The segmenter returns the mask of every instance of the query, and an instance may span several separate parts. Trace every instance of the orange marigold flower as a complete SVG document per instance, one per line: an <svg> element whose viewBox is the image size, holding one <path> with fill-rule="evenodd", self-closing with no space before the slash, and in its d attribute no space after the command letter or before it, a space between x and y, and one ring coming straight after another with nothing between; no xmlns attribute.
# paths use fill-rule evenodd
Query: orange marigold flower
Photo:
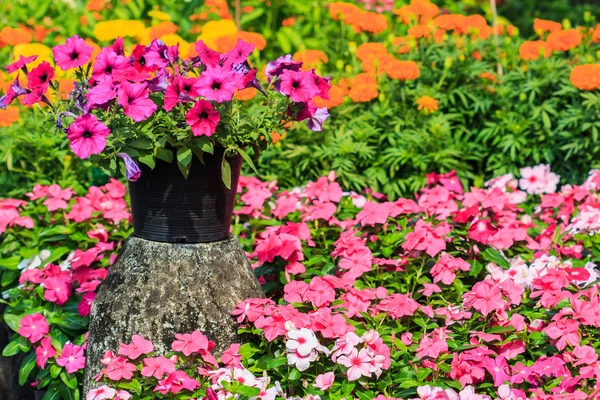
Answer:
<svg viewBox="0 0 600 400"><path fill-rule="evenodd" d="M394 11L394 14L398 15L400 20L406 24L410 24L414 22L421 23L427 22L439 14L439 7L428 0L412 0L410 4Z"/></svg>
<svg viewBox="0 0 600 400"><path fill-rule="evenodd" d="M482 60L482 56L480 52L478 51L473 51L471 54L471 56L475 59L480 61Z"/></svg>
<svg viewBox="0 0 600 400"><path fill-rule="evenodd" d="M328 59L327 55L321 50L304 50L297 52L293 55L293 59L298 62L303 62L303 69L307 70L318 67L323 63L327 63Z"/></svg>
<svg viewBox="0 0 600 400"><path fill-rule="evenodd" d="M246 13L252 12L254 9L254 7L250 5L249 5L242 7L242 11Z"/></svg>
<svg viewBox="0 0 600 400"><path fill-rule="evenodd" d="M328 95L329 99L325 99L319 96L313 98L313 101L318 108L325 107L329 109L339 106L343 103L345 94L344 89L336 85L332 85L328 91Z"/></svg>
<svg viewBox="0 0 600 400"><path fill-rule="evenodd" d="M0 127L7 127L19 120L19 108L15 106L9 106L4 110L0 109Z"/></svg>
<svg viewBox="0 0 600 400"><path fill-rule="evenodd" d="M378 57L374 57L366 59L362 63L362 68L365 73L372 75L377 74L381 74L385 73L388 64L397 60L394 57L388 54L385 54Z"/></svg>
<svg viewBox="0 0 600 400"><path fill-rule="evenodd" d="M358 74L353 78L352 82L352 86L348 94L352 101L357 102L367 102L374 99L378 96L377 84L374 78L366 74Z"/></svg>
<svg viewBox="0 0 600 400"><path fill-rule="evenodd" d="M295 25L296 17L297 16L292 16L287 18L282 21L282 26L286 27L287 26L292 27Z"/></svg>
<svg viewBox="0 0 600 400"><path fill-rule="evenodd" d="M570 76L570 80L572 84L576 87L581 90L595 90L600 88L600 64L588 64L582 65L575 66L571 72Z"/></svg>
<svg viewBox="0 0 600 400"><path fill-rule="evenodd" d="M581 33L576 29L569 29L565 30L553 32L548 35L547 42L549 46L552 51L567 51L576 47L581 44L582 40Z"/></svg>
<svg viewBox="0 0 600 400"><path fill-rule="evenodd" d="M379 33L383 31L388 28L388 23L385 15L373 12L364 11L362 15L360 16L359 23L354 25L355 31L363 31L375 34Z"/></svg>
<svg viewBox="0 0 600 400"><path fill-rule="evenodd" d="M170 21L163 21L154 25L149 28L150 36L151 39L159 38L162 36L176 33L178 29L177 25Z"/></svg>
<svg viewBox="0 0 600 400"><path fill-rule="evenodd" d="M90 11L102 11L107 5L108 1L106 0L89 0L85 8Z"/></svg>
<svg viewBox="0 0 600 400"><path fill-rule="evenodd" d="M400 54L404 54L409 52L410 50L409 38L405 37L395 37L392 42L392 43L394 47L398 47L397 49L397 53Z"/></svg>
<svg viewBox="0 0 600 400"><path fill-rule="evenodd" d="M438 103L439 101L429 96L423 96L416 100L416 102L418 106L418 110L422 111L426 114L432 113L438 109Z"/></svg>
<svg viewBox="0 0 600 400"><path fill-rule="evenodd" d="M549 20L540 19L535 17L534 24L533 28L536 33L540 35L546 32L554 32L562 30L562 26L561 23Z"/></svg>
<svg viewBox="0 0 600 400"><path fill-rule="evenodd" d="M466 17L464 15L456 14L443 14L445 15L440 15L433 19L433 24L436 26L445 30L460 30L465 25L465 21Z"/></svg>
<svg viewBox="0 0 600 400"><path fill-rule="evenodd" d="M392 62L390 62L385 65L386 68L385 71L389 78L393 79L404 80L414 80L418 78L420 74L420 69L416 62L412 61L395 60Z"/></svg>
<svg viewBox="0 0 600 400"><path fill-rule="evenodd" d="M32 32L29 28L23 27L13 28L6 26L0 30L0 41L8 45L13 46L24 43L30 43L33 37Z"/></svg>
<svg viewBox="0 0 600 400"><path fill-rule="evenodd" d="M520 45L519 52L520 55L523 60L537 60L541 56L546 58L550 56L552 52L547 42L541 41L527 41Z"/></svg>
<svg viewBox="0 0 600 400"><path fill-rule="evenodd" d="M479 75L482 79L484 79L488 80L492 82L496 82L497 80L496 76L492 73L488 72L484 72Z"/></svg>
<svg viewBox="0 0 600 400"><path fill-rule="evenodd" d="M592 41L593 43L597 43L600 42L600 24L597 24L592 34Z"/></svg>
<svg viewBox="0 0 600 400"><path fill-rule="evenodd" d="M419 25L418 25L411 27L408 31L408 35L416 39L423 38L425 38L431 35L432 29L430 26L423 24Z"/></svg>
<svg viewBox="0 0 600 400"><path fill-rule="evenodd" d="M356 24L360 22L361 17L364 11L356 5L342 2L334 2L329 5L329 10L330 14L334 20L338 20L341 18L345 23L350 24Z"/></svg>
<svg viewBox="0 0 600 400"><path fill-rule="evenodd" d="M257 92L258 91L254 88L243 88L245 89L237 90L235 93L235 99L243 101L250 100L256 96Z"/></svg>
<svg viewBox="0 0 600 400"><path fill-rule="evenodd" d="M433 35L434 40L436 43L440 43L444 41L446 31L443 29L440 28L436 30Z"/></svg>
<svg viewBox="0 0 600 400"><path fill-rule="evenodd" d="M382 43L374 42L362 43L357 49L356 54L357 58L361 61L365 61L374 58L380 58L380 57L388 54L386 47Z"/></svg>
<svg viewBox="0 0 600 400"><path fill-rule="evenodd" d="M244 41L253 44L256 50L261 51L265 48L267 44L266 40L262 34L254 32L240 31L237 32L237 36Z"/></svg>
<svg viewBox="0 0 600 400"><path fill-rule="evenodd" d="M343 90L344 96L348 95L348 93L352 84L352 80L348 78L341 78L338 82L336 86Z"/></svg>

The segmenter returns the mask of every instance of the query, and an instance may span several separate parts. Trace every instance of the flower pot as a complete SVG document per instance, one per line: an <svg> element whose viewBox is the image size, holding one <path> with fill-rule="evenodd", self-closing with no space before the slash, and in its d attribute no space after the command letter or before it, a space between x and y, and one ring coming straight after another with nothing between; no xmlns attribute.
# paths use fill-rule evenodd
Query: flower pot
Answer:
<svg viewBox="0 0 600 400"><path fill-rule="evenodd" d="M187 179L183 176L176 162L169 163L157 159L155 169L142 165L142 173L137 181L129 183L131 206L134 230L134 236L153 241L175 243L203 243L221 240L229 237L231 221L241 167L241 158L238 154L227 158L231 168L231 189L227 189L222 180L221 167L224 149L215 147L214 155L204 153L204 165L194 156Z"/></svg>

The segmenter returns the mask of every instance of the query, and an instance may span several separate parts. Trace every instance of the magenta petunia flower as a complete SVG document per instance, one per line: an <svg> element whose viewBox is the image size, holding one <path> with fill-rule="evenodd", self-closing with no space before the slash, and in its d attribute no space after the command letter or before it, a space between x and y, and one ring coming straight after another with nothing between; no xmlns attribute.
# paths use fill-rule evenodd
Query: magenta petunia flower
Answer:
<svg viewBox="0 0 600 400"><path fill-rule="evenodd" d="M299 71L285 70L281 75L279 80L275 83L275 89L283 94L289 96L293 102L307 102L319 94L320 90L316 84L312 72L303 72Z"/></svg>
<svg viewBox="0 0 600 400"><path fill-rule="evenodd" d="M168 65L169 61L167 51L168 51L168 47L165 43L158 39L154 39L149 46L145 50L145 61L147 66L151 67L164 68Z"/></svg>
<svg viewBox="0 0 600 400"><path fill-rule="evenodd" d="M295 71L299 71L302 64L301 62L295 62L290 54L280 57L273 61L268 63L265 72L270 83L273 78L280 76L284 71L288 70Z"/></svg>
<svg viewBox="0 0 600 400"><path fill-rule="evenodd" d="M218 52L209 48L201 39L200 41L196 42L195 45L196 50L201 63L206 66L212 68L219 66L221 58L221 54Z"/></svg>
<svg viewBox="0 0 600 400"><path fill-rule="evenodd" d="M89 61L93 51L92 47L86 44L85 41L76 35L71 38L66 39L65 44L56 46L52 49L56 64L64 71L84 65Z"/></svg>
<svg viewBox="0 0 600 400"><path fill-rule="evenodd" d="M100 121L92 114L86 114L77 118L70 126L68 132L68 138L70 142L70 146L72 150L79 158L84 159L93 154L98 154L102 152L106 145L106 139L110 132L109 128Z"/></svg>
<svg viewBox="0 0 600 400"><path fill-rule="evenodd" d="M244 85L244 77L240 74L220 68L210 68L202 73L198 80L196 87L197 93L209 100L215 101L219 103L232 100L232 99L236 89L241 89Z"/></svg>
<svg viewBox="0 0 600 400"><path fill-rule="evenodd" d="M132 84L128 82L122 82L119 88L117 101L124 109L125 114L137 122L144 120L153 114L157 107L157 106L149 97L149 92L146 83L136 84Z"/></svg>
<svg viewBox="0 0 600 400"><path fill-rule="evenodd" d="M39 65L31 70L27 75L28 81L27 85L29 89L35 89L41 87L47 87L54 76L54 69L48 62L44 61Z"/></svg>
<svg viewBox="0 0 600 400"><path fill-rule="evenodd" d="M30 93L28 89L22 87L19 82L19 76L18 74L15 80L8 88L7 93L0 98L0 109L6 109L6 107L12 103L12 101L20 96Z"/></svg>
<svg viewBox="0 0 600 400"><path fill-rule="evenodd" d="M220 115L207 100L200 100L186 113L186 121L190 126L194 136L211 136L213 135L220 120Z"/></svg>
<svg viewBox="0 0 600 400"><path fill-rule="evenodd" d="M193 101L198 95L195 86L197 83L197 78L188 78L177 76L171 84L167 88L165 92L164 103L163 107L168 112L172 110L179 101Z"/></svg>
<svg viewBox="0 0 600 400"><path fill-rule="evenodd" d="M129 60L123 56L120 56L110 48L105 48L97 57L94 66L93 70L92 75L95 80L100 80L108 76L112 76L113 72L117 70L123 70L131 66L130 65Z"/></svg>
<svg viewBox="0 0 600 400"><path fill-rule="evenodd" d="M242 39L238 39L236 46L232 49L225 53L224 62L224 66L230 66L244 63L248 58L254 49L254 47L252 44L244 42Z"/></svg>
<svg viewBox="0 0 600 400"><path fill-rule="evenodd" d="M88 90L86 97L90 105L91 106L104 104L117 97L117 92L112 79L108 74L105 78L100 81L93 87Z"/></svg>
<svg viewBox="0 0 600 400"><path fill-rule="evenodd" d="M27 64L28 64L36 60L38 56L37 55L26 57L25 57L21 55L18 60L13 63L6 66L5 68L8 72L10 74L17 71L17 70L22 69L27 73Z"/></svg>
<svg viewBox="0 0 600 400"><path fill-rule="evenodd" d="M118 37L113 43L113 44L107 47L112 50L116 53L116 54L120 56L124 56L125 55L124 48L124 39L120 37Z"/></svg>

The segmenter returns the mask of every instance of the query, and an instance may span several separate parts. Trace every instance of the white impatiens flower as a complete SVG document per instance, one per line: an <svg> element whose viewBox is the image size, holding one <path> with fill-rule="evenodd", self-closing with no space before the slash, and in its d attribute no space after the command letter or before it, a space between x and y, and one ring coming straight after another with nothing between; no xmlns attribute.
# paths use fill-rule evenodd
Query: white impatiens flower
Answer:
<svg viewBox="0 0 600 400"><path fill-rule="evenodd" d="M300 355L297 351L288 351L287 356L288 365L293 365L300 371L304 371L310 367L310 363L315 361L319 355L316 351L312 351L308 356L304 356Z"/></svg>
<svg viewBox="0 0 600 400"><path fill-rule="evenodd" d="M319 342L315 334L312 330L305 328L299 329L291 329L287 335L288 339L286 344L286 348L289 353L297 352L300 356L305 357L309 356L313 350L316 350L319 346Z"/></svg>

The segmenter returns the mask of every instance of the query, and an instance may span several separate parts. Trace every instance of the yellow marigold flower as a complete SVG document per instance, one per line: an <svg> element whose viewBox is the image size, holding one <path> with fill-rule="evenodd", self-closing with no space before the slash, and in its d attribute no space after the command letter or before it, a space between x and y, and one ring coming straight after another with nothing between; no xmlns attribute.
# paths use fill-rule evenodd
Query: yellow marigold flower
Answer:
<svg viewBox="0 0 600 400"><path fill-rule="evenodd" d="M429 96L423 96L416 100L416 102L418 106L418 110L422 111L426 114L432 113L438 109L438 103L439 101Z"/></svg>
<svg viewBox="0 0 600 400"><path fill-rule="evenodd" d="M19 120L19 108L15 106L9 106L4 110L0 109L0 127L7 127Z"/></svg>
<svg viewBox="0 0 600 400"><path fill-rule="evenodd" d="M389 78L393 79L404 80L414 80L418 78L420 74L420 69L418 65L413 61L409 61L393 60L393 61L385 64L385 71Z"/></svg>
<svg viewBox="0 0 600 400"><path fill-rule="evenodd" d="M585 65L581 65L575 66L571 72L570 76L570 80L572 84L576 87L581 90L595 90L600 88L600 64L589 64Z"/></svg>
<svg viewBox="0 0 600 400"><path fill-rule="evenodd" d="M171 21L171 19L170 15L165 12L157 10L153 10L149 12L148 11L148 16L160 21Z"/></svg>
<svg viewBox="0 0 600 400"><path fill-rule="evenodd" d="M293 59L298 62L303 62L303 69L307 70L318 67L323 63L327 63L328 59L327 55L321 50L304 50L296 52L293 56Z"/></svg>
<svg viewBox="0 0 600 400"><path fill-rule="evenodd" d="M35 61L30 64L30 69L38 65L44 61L49 62L52 66L54 63L53 54L51 49L43 44L37 43L25 43L14 46L13 51L13 59L18 60L21 56L26 57L36 55L38 55L38 57Z"/></svg>
<svg viewBox="0 0 600 400"><path fill-rule="evenodd" d="M169 34L159 37L165 44L169 46L173 46L179 43L179 52L181 57L186 58L190 56L190 50L193 46L178 35L174 34Z"/></svg>
<svg viewBox="0 0 600 400"><path fill-rule="evenodd" d="M234 21L230 20L220 20L218 21L208 21L202 28L202 33L199 35L198 40L202 40L208 47L215 48L217 39L222 37L236 34L238 31Z"/></svg>
<svg viewBox="0 0 600 400"><path fill-rule="evenodd" d="M537 60L541 56L546 58L550 56L552 52L549 46L546 42L542 41L527 41L520 45L519 52L520 55L523 60Z"/></svg>
<svg viewBox="0 0 600 400"><path fill-rule="evenodd" d="M562 30L562 26L561 23L549 20L534 18L534 24L533 28L536 33L540 35L546 32L554 32Z"/></svg>
<svg viewBox="0 0 600 400"><path fill-rule="evenodd" d="M145 38L148 33L145 26L141 21L133 20L112 20L108 21L102 21L95 25L94 35L98 41L109 41L117 39L119 37L133 37L139 39Z"/></svg>
<svg viewBox="0 0 600 400"><path fill-rule="evenodd" d="M576 29L569 29L565 30L553 32L548 35L547 42L549 46L552 51L567 51L576 47L581 44L582 40L581 33Z"/></svg>

